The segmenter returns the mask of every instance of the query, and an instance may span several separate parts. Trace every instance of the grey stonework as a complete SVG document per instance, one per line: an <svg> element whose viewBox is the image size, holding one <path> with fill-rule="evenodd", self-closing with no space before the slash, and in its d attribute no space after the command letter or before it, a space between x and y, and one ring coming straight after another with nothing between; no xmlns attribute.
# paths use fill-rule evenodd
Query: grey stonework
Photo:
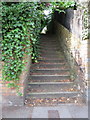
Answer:
<svg viewBox="0 0 90 120"><path fill-rule="evenodd" d="M74 38L76 42L77 40L78 45L82 43L83 40L87 40L86 41L88 40L87 34L88 35L84 30L86 30L88 25L88 21L87 21L89 17L88 13L87 12L89 7L86 6L89 6L89 2L82 1L82 4L80 0L79 2L82 7L78 7L77 10L72 10L70 9L66 10L66 16L65 14L61 14L61 15L57 13L56 14L54 19L58 21L58 22L59 23L55 22L55 28L57 35L57 36L60 41L60 45L62 48L65 54L66 58L67 59L69 64L71 67L71 73L72 79L75 78L75 82L78 84L79 88L80 90L81 88L81 92L83 99L83 101L87 101L88 94L87 93L87 81L88 81L90 80L86 80L85 75L86 70L87 68L82 67L82 60L79 49L77 49L77 45L75 49L70 48L72 47L72 43L74 40ZM74 51L76 58L78 55L78 61L76 62L75 56L74 58L72 52ZM72 33L75 37L71 38L72 37ZM88 61L88 58L84 58L87 59ZM59 18L61 17L62 19ZM84 7L83 5L84 3ZM84 31L84 35L83 33Z"/></svg>

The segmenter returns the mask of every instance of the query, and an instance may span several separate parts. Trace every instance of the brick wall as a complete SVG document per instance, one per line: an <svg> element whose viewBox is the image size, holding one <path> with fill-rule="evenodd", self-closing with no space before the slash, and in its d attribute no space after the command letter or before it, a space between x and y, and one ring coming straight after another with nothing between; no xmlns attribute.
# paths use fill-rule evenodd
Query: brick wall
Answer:
<svg viewBox="0 0 90 120"><path fill-rule="evenodd" d="M20 87L20 91L22 94L22 96L19 96L14 88L8 88L6 83L2 82L2 104L3 108L5 106L20 106L24 105L25 95L25 91L27 87L27 83L30 69L31 61L31 56L29 55L30 56L25 55L24 59L27 60L26 65L25 63L25 68L21 75L20 76L20 82L19 83Z"/></svg>

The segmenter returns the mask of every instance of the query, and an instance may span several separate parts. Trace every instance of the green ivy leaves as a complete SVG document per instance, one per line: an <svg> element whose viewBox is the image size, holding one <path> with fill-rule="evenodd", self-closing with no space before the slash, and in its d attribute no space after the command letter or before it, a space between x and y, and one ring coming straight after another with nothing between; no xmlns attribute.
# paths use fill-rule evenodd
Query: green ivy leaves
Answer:
<svg viewBox="0 0 90 120"><path fill-rule="evenodd" d="M3 36L2 47L2 60L4 61L3 72L3 80L8 81L13 81L10 83L8 83L8 86L11 87L16 87L15 82L17 85L19 81L19 77L21 73L24 68L24 64L25 64L23 61L24 55L27 54L29 55L32 54L32 57L33 61L36 60L37 56L37 44L36 46L37 42L38 38L39 38L40 30L36 30L36 28L41 26L41 18L39 17L40 13L38 11L37 6L38 8L38 3L25 3L11 4L9 7L7 4L3 3L2 8L2 32Z"/></svg>

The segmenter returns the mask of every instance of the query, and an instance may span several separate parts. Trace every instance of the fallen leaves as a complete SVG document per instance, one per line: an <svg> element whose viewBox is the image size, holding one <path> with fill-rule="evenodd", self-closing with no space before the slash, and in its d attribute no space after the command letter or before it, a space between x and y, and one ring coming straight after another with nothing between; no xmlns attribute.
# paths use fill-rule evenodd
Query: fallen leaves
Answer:
<svg viewBox="0 0 90 120"><path fill-rule="evenodd" d="M58 98L30 98L26 100L25 104L32 107L33 106L44 106L42 105L49 106L58 105L64 103L64 104L71 103L78 103L78 98L76 97L72 98L68 97L62 97Z"/></svg>
<svg viewBox="0 0 90 120"><path fill-rule="evenodd" d="M77 91L77 89L73 88L68 88L70 89L66 89L64 90L70 92Z"/></svg>
<svg viewBox="0 0 90 120"><path fill-rule="evenodd" d="M38 93L43 92L47 92L51 90L51 88L47 88L49 89L45 88L45 86L43 86L39 87L41 86L35 87L34 88L30 86L27 90L27 93L33 93L33 92L37 93L38 91ZM72 87L70 88L64 87L66 88L62 87L64 88L61 87L57 87L59 88L53 88L52 91L55 90L53 91L62 92L72 92L79 91L77 89Z"/></svg>

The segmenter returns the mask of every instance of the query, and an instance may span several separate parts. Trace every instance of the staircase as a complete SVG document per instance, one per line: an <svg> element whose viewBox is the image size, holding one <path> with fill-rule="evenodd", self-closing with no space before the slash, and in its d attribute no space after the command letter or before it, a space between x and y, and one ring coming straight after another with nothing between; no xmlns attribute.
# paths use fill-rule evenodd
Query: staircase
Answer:
<svg viewBox="0 0 90 120"><path fill-rule="evenodd" d="M32 64L30 74L30 78L28 84L27 93L25 103L30 106L48 105L58 105L62 103L76 103L78 104L80 99L79 94L80 93L77 87L77 85L75 85L73 81L71 81L70 77L70 73L69 71L70 69L68 64L60 47L59 41L57 41L54 35L49 36L45 35L41 35L40 46L40 52L39 63Z"/></svg>

